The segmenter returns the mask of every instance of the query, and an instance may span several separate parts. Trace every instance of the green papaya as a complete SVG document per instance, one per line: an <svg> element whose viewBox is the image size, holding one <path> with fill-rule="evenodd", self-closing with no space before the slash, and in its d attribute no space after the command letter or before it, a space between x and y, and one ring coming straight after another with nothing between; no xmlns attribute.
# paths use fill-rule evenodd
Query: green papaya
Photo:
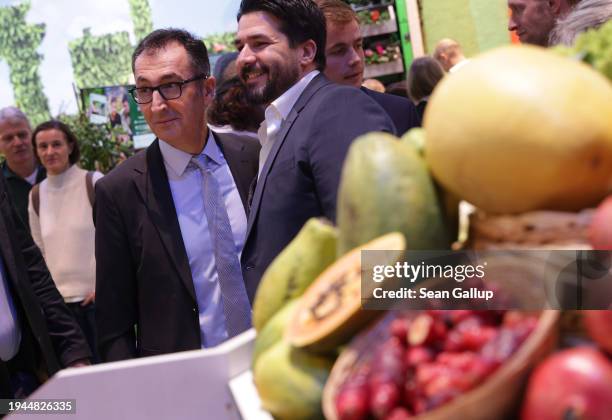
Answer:
<svg viewBox="0 0 612 420"><path fill-rule="evenodd" d="M298 299L294 299L288 303L272 317L258 333L255 340L253 354L253 366L255 365L260 355L283 338L286 325L288 324L298 301Z"/></svg>
<svg viewBox="0 0 612 420"><path fill-rule="evenodd" d="M368 287L362 284L362 278L371 277L371 259L367 266L362 264L362 251L377 251L376 264L392 266L401 259L406 248L406 242L402 233L392 232L360 246L352 250L340 258L320 275L299 300L285 329L284 337L294 346L313 353L330 354L337 354L339 347L345 344L376 317L382 315L385 311L363 310L362 301L362 288Z"/></svg>
<svg viewBox="0 0 612 420"><path fill-rule="evenodd" d="M455 240L459 230L459 208L460 198L456 195L445 189L441 186L433 179L436 192L444 214L444 218L447 232L451 233L451 240ZM401 141L413 147L418 151L419 155L425 158L426 131L422 128L418 127L410 130L402 136Z"/></svg>
<svg viewBox="0 0 612 420"><path fill-rule="evenodd" d="M443 214L432 178L424 159L413 145L399 140L394 136L384 133L370 133L356 139L351 146L344 164L338 195L337 220L339 230L338 251L339 256L354 248L386 233L396 231L404 233L408 250L425 250L446 249L450 248L450 239L446 227Z"/></svg>
<svg viewBox="0 0 612 420"><path fill-rule="evenodd" d="M311 354L306 351L292 347L286 340L282 340L260 355L255 365L253 373L254 382L261 400L263 408L279 419L316 419L323 418L321 402L323 389L333 365L335 359Z"/></svg>
<svg viewBox="0 0 612 420"><path fill-rule="evenodd" d="M270 318L289 301L300 296L322 271L335 261L338 233L335 227L324 221L312 217L304 226L297 235L273 261L264 273L256 293L253 305L253 324L256 330L260 331Z"/></svg>

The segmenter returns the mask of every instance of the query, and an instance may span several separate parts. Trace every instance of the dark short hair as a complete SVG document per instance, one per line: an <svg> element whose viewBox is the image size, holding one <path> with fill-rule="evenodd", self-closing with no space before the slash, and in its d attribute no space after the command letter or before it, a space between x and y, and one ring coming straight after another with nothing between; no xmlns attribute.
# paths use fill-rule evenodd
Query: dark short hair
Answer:
<svg viewBox="0 0 612 420"><path fill-rule="evenodd" d="M238 22L243 15L255 12L265 12L277 18L280 22L280 31L288 38L290 47L294 49L297 45L309 40L313 40L316 45L315 61L318 70L323 71L325 67L325 56L326 30L325 17L313 0L242 0L237 17Z"/></svg>
<svg viewBox="0 0 612 420"><path fill-rule="evenodd" d="M207 111L208 122L214 125L220 126L229 125L235 130L256 132L264 118L264 112L263 107L248 102L246 98L245 87L237 76L236 76L225 81L217 86L216 95Z"/></svg>
<svg viewBox="0 0 612 420"><path fill-rule="evenodd" d="M140 41L133 53L132 58L132 71L135 72L135 61L144 51L156 51L165 48L169 43L176 42L184 47L190 59L194 71L198 74L210 75L210 66L207 49L203 41L187 31L181 29L171 28L154 30Z"/></svg>
<svg viewBox="0 0 612 420"><path fill-rule="evenodd" d="M407 81L408 87L408 93L410 97L414 102L418 102L424 98L430 96L432 92L438 83L444 76L445 72L440 63L432 57L428 56L425 56L414 59L409 70Z"/></svg>
<svg viewBox="0 0 612 420"><path fill-rule="evenodd" d="M36 146L36 137L40 132L49 130L56 129L64 133L68 144L72 146L72 150L69 156L69 163L74 164L78 162L80 158L80 151L78 142L76 137L67 124L57 120L49 120L38 125L35 129L32 135L32 143L37 159L39 159Z"/></svg>

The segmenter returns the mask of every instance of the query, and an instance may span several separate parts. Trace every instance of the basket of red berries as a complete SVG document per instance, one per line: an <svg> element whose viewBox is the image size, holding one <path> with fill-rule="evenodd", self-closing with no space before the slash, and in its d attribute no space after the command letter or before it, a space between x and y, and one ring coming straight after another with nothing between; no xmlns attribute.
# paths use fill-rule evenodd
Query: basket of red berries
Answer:
<svg viewBox="0 0 612 420"><path fill-rule="evenodd" d="M423 420L444 419L501 419L516 414L520 400L520 396L532 367L554 350L558 337L559 312L550 310L541 312L454 310L430 310L426 311L392 311L354 339L336 361L323 393L323 407L326 418L332 420L382 419L393 420L418 418Z"/></svg>

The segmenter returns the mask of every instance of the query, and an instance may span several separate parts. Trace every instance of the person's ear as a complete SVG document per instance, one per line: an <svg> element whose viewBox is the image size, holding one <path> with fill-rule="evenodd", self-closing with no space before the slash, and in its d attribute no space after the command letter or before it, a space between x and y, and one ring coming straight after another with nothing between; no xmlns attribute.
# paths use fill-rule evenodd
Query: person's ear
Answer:
<svg viewBox="0 0 612 420"><path fill-rule="evenodd" d="M208 78L204 80L203 87L203 92L206 99L211 100L214 98L215 94L216 84L216 80L214 76L209 76Z"/></svg>
<svg viewBox="0 0 612 420"><path fill-rule="evenodd" d="M310 39L301 44L300 49L300 55L298 58L299 62L302 66L306 66L310 64L315 62L315 58L317 51L317 46L314 40Z"/></svg>
<svg viewBox="0 0 612 420"><path fill-rule="evenodd" d="M561 12L562 5L561 4L563 0L547 0L549 8L552 11L553 15L558 16Z"/></svg>

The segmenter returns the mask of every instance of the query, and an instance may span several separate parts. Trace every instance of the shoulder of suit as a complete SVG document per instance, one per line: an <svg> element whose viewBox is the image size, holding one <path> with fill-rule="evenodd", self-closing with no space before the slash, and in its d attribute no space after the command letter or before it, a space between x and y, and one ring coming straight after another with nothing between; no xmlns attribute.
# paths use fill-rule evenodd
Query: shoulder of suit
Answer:
<svg viewBox="0 0 612 420"><path fill-rule="evenodd" d="M410 108L411 109L415 107L413 103L409 99L396 95L384 93L377 92L363 87L363 92L379 103L385 103L391 106L396 107Z"/></svg>
<svg viewBox="0 0 612 420"><path fill-rule="evenodd" d="M241 148L243 145L246 151L259 151L260 147L259 141L254 137L245 134L233 133L222 133L212 130L215 136L225 145L234 145Z"/></svg>
<svg viewBox="0 0 612 420"><path fill-rule="evenodd" d="M334 83L330 83L321 87L317 93L313 98L316 102L320 102L324 107L325 105L335 107L338 101L347 101L353 104L357 104L371 101L371 98L359 89L351 86L342 85Z"/></svg>

